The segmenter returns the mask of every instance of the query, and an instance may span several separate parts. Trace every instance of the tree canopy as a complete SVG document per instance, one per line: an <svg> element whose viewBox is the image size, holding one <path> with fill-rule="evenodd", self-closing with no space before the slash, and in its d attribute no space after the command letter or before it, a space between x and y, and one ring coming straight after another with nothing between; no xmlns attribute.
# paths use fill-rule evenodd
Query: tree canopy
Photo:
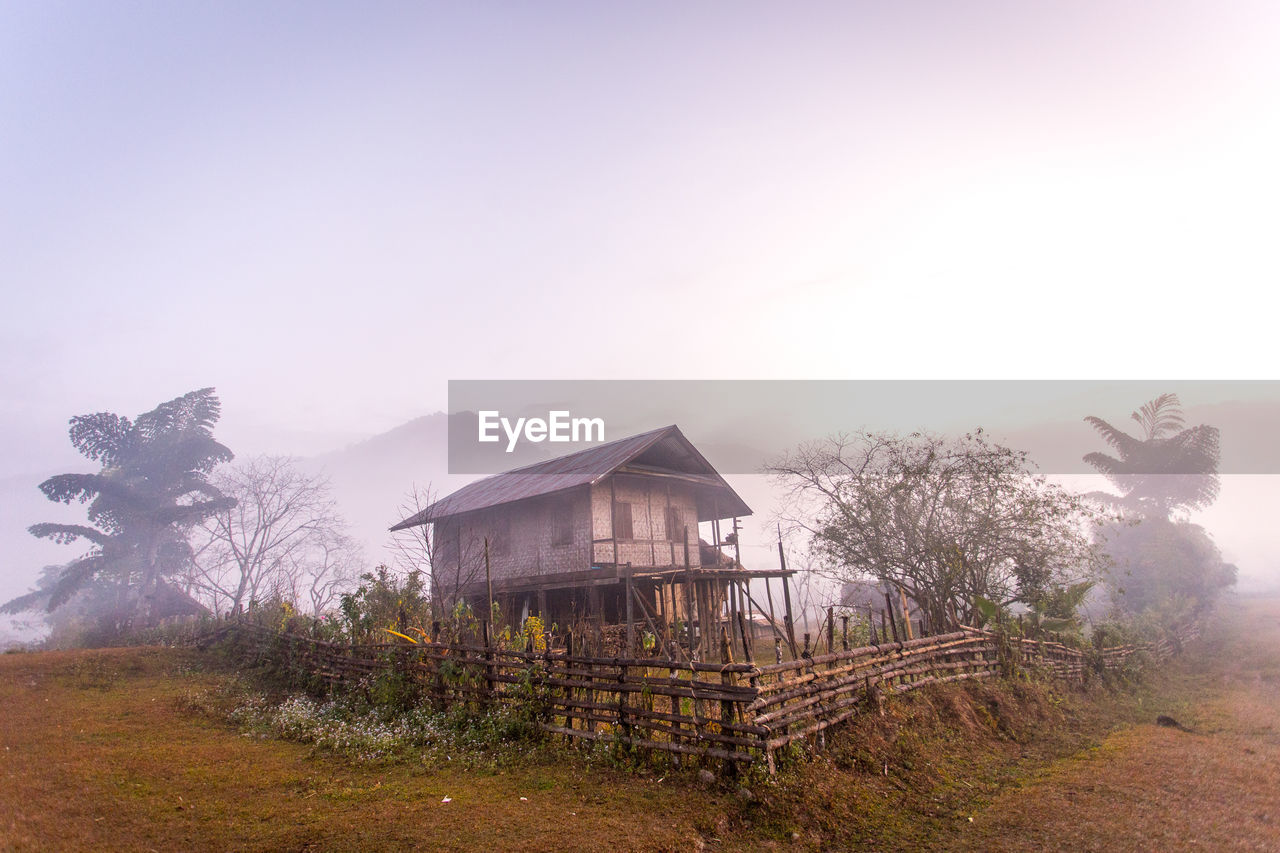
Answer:
<svg viewBox="0 0 1280 853"><path fill-rule="evenodd" d="M1225 561L1218 547L1204 528L1188 522L1153 517L1134 524L1116 524L1105 530L1105 546L1115 563L1116 599L1124 609L1136 613L1150 610L1197 611L1208 607L1223 589L1236 583L1237 567Z"/></svg>
<svg viewBox="0 0 1280 853"><path fill-rule="evenodd" d="M1099 539L1117 566L1112 591L1119 606L1134 613L1169 606L1207 607L1221 590L1235 582L1237 567L1225 562L1216 544L1202 527L1174 517L1175 513L1208 507L1218 496L1219 429L1203 424L1188 429L1178 396L1169 392L1150 400L1130 415L1141 431L1133 436L1092 415L1086 419L1118 455L1114 456L1094 451L1083 458L1108 479L1120 494L1094 492L1089 496L1121 508L1127 520L1115 522L1100 531Z"/></svg>
<svg viewBox="0 0 1280 853"><path fill-rule="evenodd" d="M812 548L832 576L845 581L871 576L902 589L921 606L935 625L975 617L978 598L1004 605L1019 601L1030 605L1062 595L1063 589L1097 575L1104 562L1091 540L1089 526L1100 513L1081 498L1035 474L1025 454L992 442L979 430L954 440L916 432L908 436L865 432L808 443L765 469L790 491L789 521L809 533Z"/></svg>
<svg viewBox="0 0 1280 853"><path fill-rule="evenodd" d="M117 613L126 613L130 619L150 619L164 578L181 571L190 557L187 530L233 502L207 481L212 468L234 457L230 450L214 439L212 430L220 415L220 403L213 388L204 388L166 402L132 420L108 411L71 417L69 436L78 453L101 466L97 473L70 473L53 476L38 486L50 501L87 504L87 524L43 523L29 527L31 534L63 544L84 540L91 550L65 566L49 586L8 602L1 610L12 613L41 606L53 611L92 582L108 583L114 592Z"/></svg>
<svg viewBox="0 0 1280 853"><path fill-rule="evenodd" d="M1187 428L1178 395L1169 393L1149 401L1130 416L1140 427L1141 437L1128 434L1095 415L1085 418L1118 455L1113 456L1097 451L1083 456L1084 460L1106 477L1119 492L1119 496L1098 493L1094 495L1132 513L1151 518L1168 518L1174 511L1201 509L1212 503L1218 494L1219 430L1204 424Z"/></svg>

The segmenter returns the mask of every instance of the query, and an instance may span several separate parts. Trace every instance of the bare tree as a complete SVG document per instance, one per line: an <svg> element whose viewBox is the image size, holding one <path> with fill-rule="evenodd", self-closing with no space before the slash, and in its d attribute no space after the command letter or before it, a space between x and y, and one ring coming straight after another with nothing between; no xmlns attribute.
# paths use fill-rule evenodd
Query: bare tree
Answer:
<svg viewBox="0 0 1280 853"><path fill-rule="evenodd" d="M434 613L437 618L447 614L461 597L462 590L484 578L483 539L453 517L396 530L391 543L396 567L407 576L417 573L426 573ZM422 514L437 501L438 496L430 484L421 488L415 484L399 507L401 517L408 519Z"/></svg>
<svg viewBox="0 0 1280 853"><path fill-rule="evenodd" d="M393 561L396 568L406 576L421 573L427 575L428 583L423 585L429 589L434 608L437 597L436 583L438 579L436 570L439 557L436 538L433 534L433 525L426 523L394 531L389 547L393 552ZM438 496L430 484L423 488L414 483L397 509L402 518L409 518L419 515L436 502Z"/></svg>
<svg viewBox="0 0 1280 853"><path fill-rule="evenodd" d="M804 543L799 547L793 549L787 556L788 567L797 572L790 581L797 631L816 631L824 620L826 608L839 603L839 586L833 582L819 556Z"/></svg>
<svg viewBox="0 0 1280 853"><path fill-rule="evenodd" d="M311 552L312 558L308 566L306 591L311 615L318 617L333 607L341 596L356 585L362 566L362 556L359 548L351 538L340 532L330 531L317 537Z"/></svg>
<svg viewBox="0 0 1280 853"><path fill-rule="evenodd" d="M304 593L312 610L331 604L345 582L354 574L357 550L345 531L345 523L338 513L326 478L303 474L288 457L261 456L218 470L212 479L228 496L236 498L236 506L207 520L196 545L188 578L188 590L204 599L218 613L241 613L250 603L273 595L300 605Z"/></svg>

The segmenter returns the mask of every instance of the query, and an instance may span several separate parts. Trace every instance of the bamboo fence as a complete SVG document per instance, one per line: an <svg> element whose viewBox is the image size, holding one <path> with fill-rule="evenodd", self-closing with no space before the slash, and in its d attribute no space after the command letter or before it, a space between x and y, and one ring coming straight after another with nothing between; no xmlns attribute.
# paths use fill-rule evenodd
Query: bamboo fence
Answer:
<svg viewBox="0 0 1280 853"><path fill-rule="evenodd" d="M721 662L572 655L565 650L537 651L455 643L339 645L246 623L234 623L219 630L242 658L275 665L330 686L360 687L389 672L412 679L423 700L443 709L465 703L480 711L506 706L531 711L542 730L575 741L618 743L642 752L663 752L704 760L718 760L725 769L762 760L773 773L777 751L799 741L815 739L886 695L958 680L992 678L1021 669L1039 670L1056 679L1080 682L1093 670L1122 668L1135 653L1146 652L1162 660L1199 635L1198 625L1185 626L1156 643L1083 650L1052 639L1032 640L971 628L916 639L842 650L767 665L733 662L728 637L721 636Z"/></svg>

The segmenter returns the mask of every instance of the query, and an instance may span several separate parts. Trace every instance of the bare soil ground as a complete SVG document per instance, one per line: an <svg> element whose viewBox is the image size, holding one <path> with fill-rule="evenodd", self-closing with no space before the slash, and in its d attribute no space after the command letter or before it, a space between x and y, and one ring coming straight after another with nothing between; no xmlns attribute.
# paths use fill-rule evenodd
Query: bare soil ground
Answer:
<svg viewBox="0 0 1280 853"><path fill-rule="evenodd" d="M1023 784L1005 791L974 817L973 829L954 841L955 849L990 850L1280 850L1280 609L1275 602L1248 601L1222 610L1204 639L1173 665L1148 700L1152 720L1112 733L1096 746L1052 763ZM1190 731L1153 724L1156 714L1170 715Z"/></svg>
<svg viewBox="0 0 1280 853"><path fill-rule="evenodd" d="M1135 690L1052 691L1037 685L970 685L931 691L890 703L883 714L866 713L817 760L800 763L775 784L747 778L748 799L734 785L703 787L691 771L620 771L557 748L533 749L525 759L495 769L461 770L453 766L361 765L296 744L246 737L216 714L204 713L190 697L212 690L229 676L195 653L137 649L0 655L0 850L365 850L1014 849L1109 850L1280 849L1280 602L1254 600L1225 606L1204 638L1151 682ZM1174 716L1193 732L1155 726L1158 713Z"/></svg>

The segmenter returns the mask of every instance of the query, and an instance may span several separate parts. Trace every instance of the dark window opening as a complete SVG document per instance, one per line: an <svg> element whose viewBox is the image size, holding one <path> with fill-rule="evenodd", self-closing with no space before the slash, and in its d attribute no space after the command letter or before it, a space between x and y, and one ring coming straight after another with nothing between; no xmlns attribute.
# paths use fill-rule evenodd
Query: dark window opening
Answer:
<svg viewBox="0 0 1280 853"><path fill-rule="evenodd" d="M632 507L630 503L619 502L614 504L614 539L634 539L632 516Z"/></svg>
<svg viewBox="0 0 1280 853"><path fill-rule="evenodd" d="M552 546L562 546L572 544L573 540L573 522L572 505L566 501L554 506L552 518Z"/></svg>
<svg viewBox="0 0 1280 853"><path fill-rule="evenodd" d="M666 520L667 540L675 542L684 542L684 525L679 510L675 507L669 505L666 509Z"/></svg>

